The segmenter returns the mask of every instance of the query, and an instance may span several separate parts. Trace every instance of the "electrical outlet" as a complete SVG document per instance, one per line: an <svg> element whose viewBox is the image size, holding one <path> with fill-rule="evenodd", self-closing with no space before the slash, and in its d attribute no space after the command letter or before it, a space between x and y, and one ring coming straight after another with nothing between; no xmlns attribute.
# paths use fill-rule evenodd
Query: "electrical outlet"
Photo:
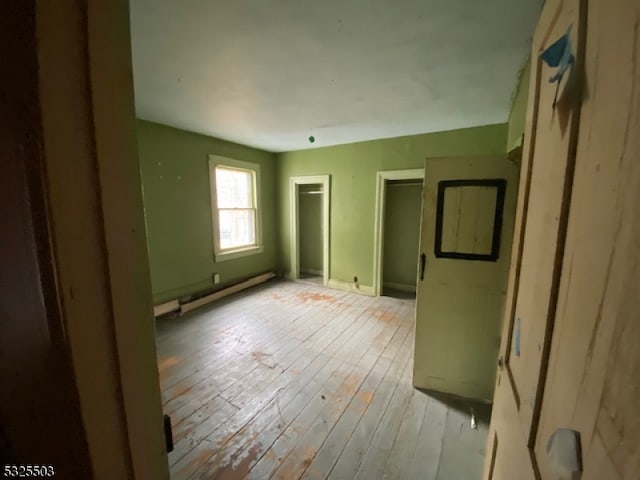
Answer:
<svg viewBox="0 0 640 480"><path fill-rule="evenodd" d="M216 284L220 283L220 275L219 273L215 273L213 276L213 283Z"/></svg>
<svg viewBox="0 0 640 480"><path fill-rule="evenodd" d="M356 276L354 276L354 285L356 289L359 289L358 277Z"/></svg>

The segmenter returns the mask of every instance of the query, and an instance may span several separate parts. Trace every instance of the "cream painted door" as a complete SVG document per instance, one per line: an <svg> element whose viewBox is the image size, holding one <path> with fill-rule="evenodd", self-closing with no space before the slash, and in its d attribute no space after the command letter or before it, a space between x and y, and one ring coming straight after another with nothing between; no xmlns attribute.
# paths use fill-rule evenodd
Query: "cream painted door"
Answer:
<svg viewBox="0 0 640 480"><path fill-rule="evenodd" d="M555 0L546 3L533 39L531 77L525 148L523 158L512 256L492 420L489 436L484 479L504 480L540 478L540 460L534 448L542 401L549 350L553 330L571 194L580 103L579 86L575 79L582 66L584 24L581 19L584 12L581 0ZM559 88L549 81L556 71L540 61L540 54L569 30L577 67L564 76Z"/></svg>
<svg viewBox="0 0 640 480"><path fill-rule="evenodd" d="M490 399L493 391L508 268L517 188L518 166L504 155L493 157L439 158L426 159L417 297L415 354L414 359L414 385L420 388L480 399ZM499 202L499 183L504 184L504 192L501 225L497 228L500 238L494 238L495 212ZM438 205L442 205L440 221L438 221Z"/></svg>

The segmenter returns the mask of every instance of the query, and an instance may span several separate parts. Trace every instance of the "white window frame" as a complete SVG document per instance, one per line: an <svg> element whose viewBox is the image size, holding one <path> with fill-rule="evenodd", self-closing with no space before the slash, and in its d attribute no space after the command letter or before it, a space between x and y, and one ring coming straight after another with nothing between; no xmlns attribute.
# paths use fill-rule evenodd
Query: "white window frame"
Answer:
<svg viewBox="0 0 640 480"><path fill-rule="evenodd" d="M215 155L209 155L209 171L211 206L211 214L213 234L213 247L215 261L219 262L243 257L258 254L263 252L262 235L260 177L260 165L255 163L246 162L226 157ZM254 207L256 211L255 226L255 244L248 246L220 249L219 217L217 203L216 177L215 172L217 166L233 169L246 170L253 172L253 195Z"/></svg>

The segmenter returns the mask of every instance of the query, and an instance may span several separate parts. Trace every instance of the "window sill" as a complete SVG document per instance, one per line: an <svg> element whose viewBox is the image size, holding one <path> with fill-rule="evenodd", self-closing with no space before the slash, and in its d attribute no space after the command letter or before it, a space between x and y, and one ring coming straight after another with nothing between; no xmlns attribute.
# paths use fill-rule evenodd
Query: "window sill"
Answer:
<svg viewBox="0 0 640 480"><path fill-rule="evenodd" d="M259 254L263 252L263 246L249 246L251 247L242 248L216 253L214 256L216 262L221 262L235 259L252 255Z"/></svg>

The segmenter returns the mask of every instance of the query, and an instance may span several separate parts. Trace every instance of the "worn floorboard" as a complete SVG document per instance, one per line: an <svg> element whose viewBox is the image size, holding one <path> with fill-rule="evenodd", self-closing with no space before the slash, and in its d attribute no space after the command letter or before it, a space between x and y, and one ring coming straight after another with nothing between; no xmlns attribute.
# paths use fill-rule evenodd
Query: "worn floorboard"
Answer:
<svg viewBox="0 0 640 480"><path fill-rule="evenodd" d="M211 304L181 317L162 318L157 321L158 362L165 412L171 415L176 449L168 455L173 479L370 479L474 480L481 476L489 412L488 407L428 394L414 389L411 381L414 341L413 332L415 300L408 298L370 297L322 288L313 284L274 281ZM472 407L478 419L478 430L470 429L470 414Z"/></svg>

